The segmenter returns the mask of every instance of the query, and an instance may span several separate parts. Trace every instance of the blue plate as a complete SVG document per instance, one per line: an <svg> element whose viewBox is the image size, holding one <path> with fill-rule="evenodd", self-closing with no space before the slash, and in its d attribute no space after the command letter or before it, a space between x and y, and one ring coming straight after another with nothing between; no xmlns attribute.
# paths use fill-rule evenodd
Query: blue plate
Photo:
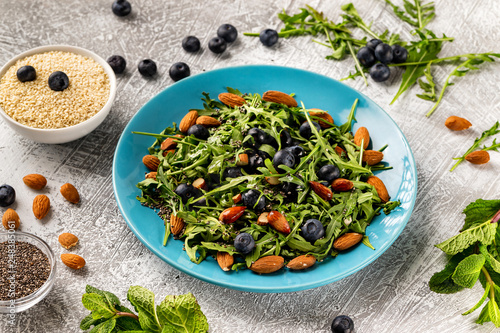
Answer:
<svg viewBox="0 0 500 333"><path fill-rule="evenodd" d="M116 148L113 164L113 183L116 200L125 220L138 239L155 254L175 268L201 280L228 288L245 291L270 293L299 291L328 284L348 276L368 265L383 253L399 236L409 219L414 206L417 188L417 176L413 154L402 132L388 114L366 96L335 80L321 75L293 68L255 65L218 69L184 79L170 86L153 98L136 113L123 132ZM223 272L214 259L209 258L198 265L191 262L183 249L183 242L169 239L167 246L162 246L164 231L163 222L152 209L143 206L135 199L140 193L136 185L148 171L142 163L142 157L147 154L147 148L154 142L154 138L130 133L134 131L158 133L174 122L179 122L189 109L202 107L202 92L208 92L213 99L227 87L235 88L243 92L263 94L266 90L276 90L295 94L296 101L303 102L307 108L318 108L329 111L337 124L344 123L355 99L359 99L354 130L362 125L368 128L375 150L388 143L383 159L394 168L377 174L385 183L392 200L401 200L401 205L388 216L382 214L376 217L366 231L375 250L361 244L335 258L330 258L308 270L295 272L284 269L270 275L258 275L249 270Z"/></svg>

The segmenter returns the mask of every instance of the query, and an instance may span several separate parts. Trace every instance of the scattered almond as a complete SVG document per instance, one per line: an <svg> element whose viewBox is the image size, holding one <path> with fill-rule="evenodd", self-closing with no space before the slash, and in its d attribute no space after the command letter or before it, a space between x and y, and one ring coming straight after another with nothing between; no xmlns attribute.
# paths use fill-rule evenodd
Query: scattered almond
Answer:
<svg viewBox="0 0 500 333"><path fill-rule="evenodd" d="M11 208L8 208L5 212L2 217L2 223L5 229L9 230L12 229L16 230L19 228L20 224L20 220L19 216L15 210Z"/></svg>
<svg viewBox="0 0 500 333"><path fill-rule="evenodd" d="M326 201L330 201L332 199L333 195L332 191L329 188L319 182L311 181L309 183L314 192L324 200Z"/></svg>
<svg viewBox="0 0 500 333"><path fill-rule="evenodd" d="M234 257L230 254L226 252L223 252L219 251L218 253L217 251L216 259L219 265L223 271L230 271L232 266L234 263Z"/></svg>
<svg viewBox="0 0 500 333"><path fill-rule="evenodd" d="M456 116L451 116L445 120L445 126L451 130L455 131L459 131L467 129L471 127L472 125L467 119Z"/></svg>
<svg viewBox="0 0 500 333"><path fill-rule="evenodd" d="M208 116L201 116L197 118L196 123L205 127L216 127L221 125L221 122L218 120L212 117Z"/></svg>
<svg viewBox="0 0 500 333"><path fill-rule="evenodd" d="M317 110L322 112L315 112L315 111L308 113L311 115L309 116L317 117L323 119L318 121L319 125L323 128L330 128L332 125L329 124L334 124L334 121L331 115L324 111L319 109L310 109L313 110Z"/></svg>
<svg viewBox="0 0 500 333"><path fill-rule="evenodd" d="M300 270L308 268L312 266L316 263L316 259L314 256L310 255L301 255L291 260L286 266L288 268L294 270Z"/></svg>
<svg viewBox="0 0 500 333"><path fill-rule="evenodd" d="M276 272L284 266L284 258L280 256L270 255L272 256L266 256L259 259L252 264L249 269L256 273L262 274L266 274Z"/></svg>
<svg viewBox="0 0 500 333"><path fill-rule="evenodd" d="M490 159L490 155L487 151L479 150L480 151L475 151L465 156L465 159L469 162L473 164L483 164L488 163Z"/></svg>
<svg viewBox="0 0 500 333"><path fill-rule="evenodd" d="M383 160L383 156L384 156L382 152L373 150L367 150L363 151L362 161L371 166L379 163Z"/></svg>
<svg viewBox="0 0 500 333"><path fill-rule="evenodd" d="M80 256L75 254L70 254L64 253L66 254L61 254L61 259L64 264L70 268L77 270L82 268L84 267L86 263L84 259Z"/></svg>
<svg viewBox="0 0 500 333"><path fill-rule="evenodd" d="M157 173L156 171L152 171L152 172L147 173L145 177L147 179L152 179L156 180Z"/></svg>
<svg viewBox="0 0 500 333"><path fill-rule="evenodd" d="M224 224L230 224L234 222L238 219L243 215L246 208L246 206L234 206L236 207L231 207L226 209L222 212L221 213L219 217L219 221Z"/></svg>
<svg viewBox="0 0 500 333"><path fill-rule="evenodd" d="M80 198L79 194L77 190L72 184L68 183L61 185L60 192L64 198L70 202L75 204L79 203L80 199Z"/></svg>
<svg viewBox="0 0 500 333"><path fill-rule="evenodd" d="M269 225L268 224L269 222L268 217L269 213L268 212L264 212L262 213L261 213L257 220L257 224L261 226Z"/></svg>
<svg viewBox="0 0 500 333"><path fill-rule="evenodd" d="M353 182L347 179L341 178L337 178L332 182L331 186L334 192L343 192L351 190L354 187Z"/></svg>
<svg viewBox="0 0 500 333"><path fill-rule="evenodd" d="M390 197L387 190L385 185L380 178L379 178L375 176L370 176L367 180L366 182L374 187L378 195L382 202L386 202L389 201Z"/></svg>
<svg viewBox="0 0 500 333"><path fill-rule="evenodd" d="M142 161L146 167L152 171L157 171L160 162L159 158L153 155L145 155L142 160Z"/></svg>
<svg viewBox="0 0 500 333"><path fill-rule="evenodd" d="M35 190L40 190L44 188L46 186L47 182L46 178L42 175L38 174L30 174L23 177L23 182L29 187Z"/></svg>
<svg viewBox="0 0 500 333"><path fill-rule="evenodd" d="M367 128L363 127L360 127L356 132L354 136L354 144L361 147L362 143L363 145L363 149L365 149L368 147L370 140L370 136L368 131Z"/></svg>
<svg viewBox="0 0 500 333"><path fill-rule="evenodd" d="M170 228L173 235L177 236L181 233L185 226L185 223L182 218L180 218L172 214L170 218Z"/></svg>
<svg viewBox="0 0 500 333"><path fill-rule="evenodd" d="M244 98L235 94L231 93L222 93L218 95L218 99L224 104L232 108L241 106L245 104L246 102Z"/></svg>
<svg viewBox="0 0 500 333"><path fill-rule="evenodd" d="M276 230L277 231L284 234L288 235L291 231L288 221L286 219L280 212L273 210L267 216L268 221L270 226Z"/></svg>
<svg viewBox="0 0 500 333"><path fill-rule="evenodd" d="M78 237L70 233L62 233L58 238L59 243L66 249L69 249L75 246L78 242Z"/></svg>
<svg viewBox="0 0 500 333"><path fill-rule="evenodd" d="M195 110L190 110L184 117L181 121L179 125L179 130L184 133L186 133L190 127L196 124L196 121L198 117L198 112Z"/></svg>
<svg viewBox="0 0 500 333"><path fill-rule="evenodd" d="M46 216L50 209L50 199L45 195L41 194L36 196L33 201L33 204L32 208L34 215L37 219L42 219Z"/></svg>
<svg viewBox="0 0 500 333"><path fill-rule="evenodd" d="M340 251L345 250L357 244L362 240L363 236L362 234L358 233L350 232L352 233L346 233L341 236L335 240L333 246L335 249Z"/></svg>
<svg viewBox="0 0 500 333"><path fill-rule="evenodd" d="M283 104L289 107L295 107L298 105L295 99L291 96L285 93L278 91L267 91L262 95L262 100L275 103L282 104Z"/></svg>

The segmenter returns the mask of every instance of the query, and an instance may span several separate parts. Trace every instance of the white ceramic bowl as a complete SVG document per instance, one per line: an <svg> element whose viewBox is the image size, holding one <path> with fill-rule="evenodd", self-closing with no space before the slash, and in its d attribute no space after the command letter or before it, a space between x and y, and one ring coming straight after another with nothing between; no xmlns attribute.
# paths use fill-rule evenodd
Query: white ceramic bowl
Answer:
<svg viewBox="0 0 500 333"><path fill-rule="evenodd" d="M6 72L6 71L20 59L36 54L51 51L59 51L70 52L91 58L101 65L109 78L110 90L108 100L101 110L91 118L85 121L75 125L63 128L53 129L42 129L30 127L14 121L0 106L0 115L9 127L23 136L39 143L58 144L69 142L80 138L88 134L101 124L110 111L113 102L116 94L116 77L113 70L105 60L91 51L78 47L63 45L49 45L32 49L18 55L5 64L0 70L0 79Z"/></svg>

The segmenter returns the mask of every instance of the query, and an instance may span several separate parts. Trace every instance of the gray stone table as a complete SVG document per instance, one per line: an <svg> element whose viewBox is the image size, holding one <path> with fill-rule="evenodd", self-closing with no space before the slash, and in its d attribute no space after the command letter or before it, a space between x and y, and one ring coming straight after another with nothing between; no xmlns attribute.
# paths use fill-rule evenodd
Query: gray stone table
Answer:
<svg viewBox="0 0 500 333"><path fill-rule="evenodd" d="M461 155L477 136L500 118L500 63L482 65L480 70L455 80L435 114L428 119L424 115L433 104L415 97L420 88L414 86L393 105L389 105L400 84L395 75L387 83L366 85L359 79L344 82L367 95L388 112L405 134L413 150L418 168L418 194L414 212L402 234L386 252L366 268L340 281L311 290L281 294L259 294L231 290L200 281L174 269L146 249L128 228L117 207L113 193L111 168L114 149L123 129L132 116L151 98L173 83L167 70L174 62L183 61L189 64L192 75L213 69L245 64L272 64L300 68L338 79L345 77L353 68L353 60L349 57L339 62L326 60L328 49L311 41L309 36L280 40L276 47L266 48L256 38L244 37L241 32L257 32L266 27L281 29L283 25L276 15L283 9L295 13L307 3L298 0L162 1L132 1L133 11L129 18L119 18L111 13L111 1L0 0L0 66L19 53L34 47L52 44L68 44L87 48L106 58L113 54L122 54L129 63L127 73L118 78L118 93L111 112L102 125L83 139L60 145L37 144L16 134L5 123L0 122L0 183L9 183L17 189L18 196L15 207L22 219L21 230L37 234L52 246L57 256L64 252L56 240L59 234L70 229L77 230L81 242L76 251L88 260L86 268L75 272L60 263L54 288L47 298L35 307L18 315L14 326L8 324L5 316L0 316L0 332L79 332L79 322L87 314L80 301L87 283L115 292L124 302L128 286L139 284L152 290L161 298L169 294L193 292L207 317L211 332L330 332L331 319L340 314L347 314L354 319L357 332L491 332L496 330L490 322L482 326L474 323L479 313L461 317L483 295L481 286L452 295L439 295L430 291L427 283L432 274L443 267L446 258L434 245L457 233L463 224L462 209L477 198L500 199L500 154L491 152L491 162L480 167L465 163L451 173L452 157ZM496 0L437 1L436 7L437 17L427 26L437 33L455 37L455 42L446 44L440 56L493 51L500 52L500 2ZM361 16L373 22L373 30L381 32L388 28L406 40L411 40L410 26L400 21L382 0L353 0ZM47 193L51 198L54 209L43 222L36 221L30 212L33 193L22 182L23 175L39 172L48 178ZM241 34L222 56L213 54L207 48L208 42L222 23L234 24ZM340 21L342 1L311 0L308 4L319 9L336 22ZM80 206L73 207L59 194L59 185L70 181L79 189L82 199ZM135 66L143 58L155 59L160 74L153 80L142 79ZM451 132L444 125L445 118L452 115L467 117L473 124L472 129L459 133ZM196 54L187 54L181 47L181 39L189 34L197 35L204 49ZM453 67L446 65L434 70L439 88Z"/></svg>

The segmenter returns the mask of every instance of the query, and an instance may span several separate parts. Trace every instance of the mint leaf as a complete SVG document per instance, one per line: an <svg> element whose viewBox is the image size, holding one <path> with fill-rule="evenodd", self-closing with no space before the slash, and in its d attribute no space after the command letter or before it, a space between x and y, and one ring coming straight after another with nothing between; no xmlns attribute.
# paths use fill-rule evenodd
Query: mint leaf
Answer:
<svg viewBox="0 0 500 333"><path fill-rule="evenodd" d="M484 266L486 258L481 254L474 254L467 257L458 264L452 277L453 281L458 285L468 288L472 288L478 279L481 272L481 268Z"/></svg>
<svg viewBox="0 0 500 333"><path fill-rule="evenodd" d="M89 333L110 333L114 332L115 324L116 326L116 320L114 319L110 319L112 320L108 320L94 327Z"/></svg>
<svg viewBox="0 0 500 333"><path fill-rule="evenodd" d="M487 305L488 310L488 314L490 319L496 327L500 327L500 310L497 302L496 301L490 300Z"/></svg>
<svg viewBox="0 0 500 333"><path fill-rule="evenodd" d="M486 284L486 287L484 291L483 295L477 304L469 310L463 313L464 316L469 314L473 312L481 306L484 302L488 296L490 288L490 284Z"/></svg>
<svg viewBox="0 0 500 333"><path fill-rule="evenodd" d="M207 320L195 298L190 292L188 294L176 296L167 296L163 302L157 307L158 317L159 321L164 327L162 333L168 332L197 333L207 332L209 327Z"/></svg>
<svg viewBox="0 0 500 333"><path fill-rule="evenodd" d="M462 251L477 242L480 242L485 245L490 245L494 239L497 223L493 224L489 222L491 221L487 221L474 227L470 228L451 238L435 246L450 255L454 255Z"/></svg>
<svg viewBox="0 0 500 333"><path fill-rule="evenodd" d="M461 286L456 284L452 279L452 275L454 274L455 270L458 265L468 254L473 252L469 250L465 250L466 253L460 253L453 256L450 259L443 270L434 274L431 278L429 282L429 286L431 290L437 293L448 294L455 293L465 288Z"/></svg>
<svg viewBox="0 0 500 333"><path fill-rule="evenodd" d="M116 328L123 331L141 331L142 329L139 322L134 318L123 316L124 317L120 317L116 318ZM133 313L131 310L123 306L117 306L117 310L121 312L129 313Z"/></svg>
<svg viewBox="0 0 500 333"><path fill-rule="evenodd" d="M477 324L481 324L481 325L486 322L491 321L489 315L488 306L489 308L489 303L491 303L491 301L489 301L483 308L477 320L476 321Z"/></svg>
<svg viewBox="0 0 500 333"><path fill-rule="evenodd" d="M464 210L463 213L466 214L465 223L462 230L468 229L482 223L487 220L490 220L500 209L500 200L487 200L479 199L474 202L469 204Z"/></svg>
<svg viewBox="0 0 500 333"><path fill-rule="evenodd" d="M82 320L80 323L80 329L82 330L86 330L90 329L91 326L95 326L98 325L104 321L106 319L94 319L91 313L88 316L83 319Z"/></svg>
<svg viewBox="0 0 500 333"><path fill-rule="evenodd" d="M120 305L120 301L117 296L109 292L100 290L92 286L88 285L86 287L86 293L95 293L103 297L111 308L115 307L116 305Z"/></svg>
<svg viewBox="0 0 500 333"><path fill-rule="evenodd" d="M92 311L92 315L93 319L107 318L111 318L115 313L114 309L109 306L105 298L95 293L87 293L82 296L82 303L86 309Z"/></svg>
<svg viewBox="0 0 500 333"><path fill-rule="evenodd" d="M149 290L145 288L138 286L131 286L127 294L127 298L134 307L137 312L138 312L139 322L143 330L147 330L155 332L161 332L161 326L157 318L156 309L154 301L154 294Z"/></svg>

